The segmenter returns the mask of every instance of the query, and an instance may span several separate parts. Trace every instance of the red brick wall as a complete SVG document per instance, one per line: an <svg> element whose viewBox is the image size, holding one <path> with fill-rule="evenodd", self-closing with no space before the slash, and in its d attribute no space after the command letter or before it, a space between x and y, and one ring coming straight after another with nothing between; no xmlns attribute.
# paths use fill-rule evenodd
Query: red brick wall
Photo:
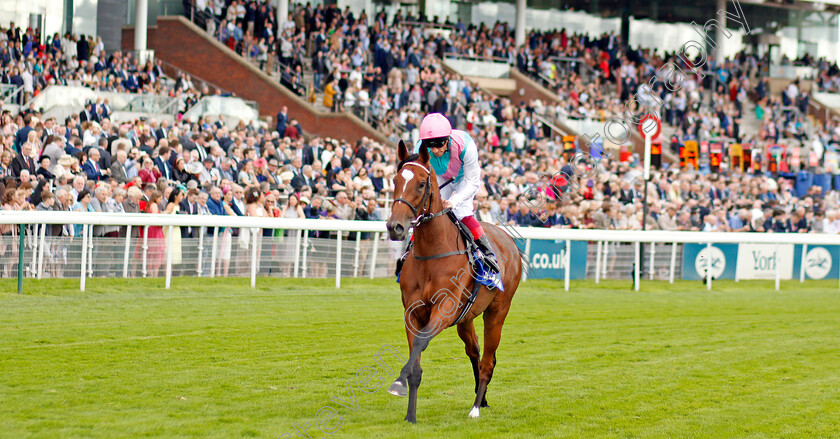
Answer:
<svg viewBox="0 0 840 439"><path fill-rule="evenodd" d="M283 105L287 106L290 116L300 121L305 132L311 134L355 141L365 136L383 142L388 141L385 137L357 118L343 114L321 113L268 76L246 62L220 43L207 36L205 32L183 17L158 17L157 26L148 27L147 47L155 52L155 56L189 73L235 93L239 97L258 102L260 114L270 116L272 121ZM134 27L123 27L122 50L133 50Z"/></svg>
<svg viewBox="0 0 840 439"><path fill-rule="evenodd" d="M516 89L510 97L513 104L518 106L522 102L529 102L533 100L538 99L545 103L559 102L558 97L547 89L541 86L513 67L511 67L510 78L516 80ZM524 90L524 94L520 95L520 90Z"/></svg>

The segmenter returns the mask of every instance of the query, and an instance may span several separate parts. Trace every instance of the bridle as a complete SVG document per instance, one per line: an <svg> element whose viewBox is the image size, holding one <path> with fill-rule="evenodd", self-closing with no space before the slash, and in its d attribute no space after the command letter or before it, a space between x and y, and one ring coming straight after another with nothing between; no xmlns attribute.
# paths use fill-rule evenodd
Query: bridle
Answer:
<svg viewBox="0 0 840 439"><path fill-rule="evenodd" d="M401 197L394 200L394 204L401 202L407 205L411 210L415 218L411 223L411 227L416 227L437 217L448 213L451 209L445 208L436 213L428 213L431 203L431 173L429 169L420 163L412 162L406 162L403 166L413 165L419 167L424 170L427 174L424 193L422 200L418 205L414 205L407 200Z"/></svg>

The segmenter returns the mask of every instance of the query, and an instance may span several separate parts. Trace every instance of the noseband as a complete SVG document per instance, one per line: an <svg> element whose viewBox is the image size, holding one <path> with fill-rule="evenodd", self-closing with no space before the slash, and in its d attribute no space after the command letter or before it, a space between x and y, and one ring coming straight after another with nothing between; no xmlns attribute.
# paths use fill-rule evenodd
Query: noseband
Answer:
<svg viewBox="0 0 840 439"><path fill-rule="evenodd" d="M415 218L411 223L411 226L416 227L439 216L443 215L449 212L450 208L445 208L439 212L431 214L428 212L431 202L431 171L420 163L412 162L406 162L403 166L413 165L421 168L427 173L426 182L423 198L419 204L415 206L405 199L401 197L394 200L394 204L401 202L407 205L411 210ZM422 205L422 211L420 209Z"/></svg>

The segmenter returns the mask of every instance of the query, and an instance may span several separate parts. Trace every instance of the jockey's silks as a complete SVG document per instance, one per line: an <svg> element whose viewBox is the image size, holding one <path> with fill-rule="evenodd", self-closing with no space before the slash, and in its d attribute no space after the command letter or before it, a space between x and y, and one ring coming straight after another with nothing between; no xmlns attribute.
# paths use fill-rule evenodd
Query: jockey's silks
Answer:
<svg viewBox="0 0 840 439"><path fill-rule="evenodd" d="M440 181L446 181L455 176L454 185L463 179L464 170L462 165L468 142L473 142L472 138L465 131L459 130L452 130L450 146L447 150L441 157L437 157L430 152L430 163L435 171ZM418 141L415 146L414 152L418 153L423 141ZM451 160L453 154L459 159Z"/></svg>

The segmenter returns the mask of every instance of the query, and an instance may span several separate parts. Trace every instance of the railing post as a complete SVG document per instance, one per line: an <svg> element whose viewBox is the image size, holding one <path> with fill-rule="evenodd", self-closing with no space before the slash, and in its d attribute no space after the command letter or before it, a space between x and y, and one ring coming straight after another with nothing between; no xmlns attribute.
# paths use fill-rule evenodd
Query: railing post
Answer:
<svg viewBox="0 0 840 439"><path fill-rule="evenodd" d="M374 278L374 273L376 265L380 233L376 231L373 246L369 278L372 279Z"/></svg>
<svg viewBox="0 0 840 439"><path fill-rule="evenodd" d="M807 244L803 244L802 249L800 264L800 283L803 283L805 279L805 268L807 249Z"/></svg>
<svg viewBox="0 0 840 439"><path fill-rule="evenodd" d="M25 243L25 226L22 222L18 227L19 231L18 264L17 270L18 282L18 294L22 294L23 270L23 258Z"/></svg>
<svg viewBox="0 0 840 439"><path fill-rule="evenodd" d="M257 259L258 250L257 247L259 235L261 233L261 229L257 229L257 231L252 230L252 240L251 263L251 287L255 289L256 283L256 278L258 262Z"/></svg>
<svg viewBox="0 0 840 439"><path fill-rule="evenodd" d="M604 241L602 244L603 248L603 252L602 273L602 278L606 280L607 270L607 257L609 253L608 246L609 248L609 241Z"/></svg>
<svg viewBox="0 0 840 439"><path fill-rule="evenodd" d="M298 278L299 276L300 257L301 249L301 243L302 239L301 236L302 230L298 229L296 232L295 246L294 267L294 278Z"/></svg>
<svg viewBox="0 0 840 439"><path fill-rule="evenodd" d="M675 241L672 245L671 259L670 264L670 272L669 283L673 284L674 282L675 274L676 252L677 248L677 244Z"/></svg>
<svg viewBox="0 0 840 439"><path fill-rule="evenodd" d="M336 288L340 288L341 262L342 238L342 231L339 230L337 234L337 240L336 263Z"/></svg>
<svg viewBox="0 0 840 439"><path fill-rule="evenodd" d="M566 249L564 258L565 268L565 283L564 287L566 292L568 292L570 288L570 273L571 269L570 264L571 244L571 240L566 240Z"/></svg>
<svg viewBox="0 0 840 439"><path fill-rule="evenodd" d="M601 250L602 242L600 241L596 241L596 254L595 277L595 283L598 284L600 279L600 274L601 254Z"/></svg>
<svg viewBox="0 0 840 439"><path fill-rule="evenodd" d="M635 253L634 276L634 285L635 291L640 291L640 262L641 258L640 249L640 245L637 240L635 243L635 248L634 255Z"/></svg>
<svg viewBox="0 0 840 439"><path fill-rule="evenodd" d="M88 268L89 272L88 273L89 277L93 277L93 254L94 244L93 233L94 227L90 226L88 229L90 235L89 238L89 247L88 264Z"/></svg>
<svg viewBox="0 0 840 439"><path fill-rule="evenodd" d="M650 273L649 279L652 280L654 279L655 269L655 253L656 255L655 248L656 242L651 242L650 245L650 263L649 267Z"/></svg>
<svg viewBox="0 0 840 439"><path fill-rule="evenodd" d="M83 223L82 230L82 241L80 275L80 290L85 291L87 261L88 229L88 225Z"/></svg>
<svg viewBox="0 0 840 439"><path fill-rule="evenodd" d="M711 242L707 242L707 247L706 264L707 290L710 291L712 284L712 274L711 270L712 266L711 255Z"/></svg>
<svg viewBox="0 0 840 439"><path fill-rule="evenodd" d="M168 227L168 231L166 247L166 271L165 288L169 289L171 285L172 258L173 236L174 226L170 225Z"/></svg>
<svg viewBox="0 0 840 439"><path fill-rule="evenodd" d="M357 231L356 233L355 254L354 259L354 263L353 278L358 277L359 262L360 254L360 240L361 232Z"/></svg>
<svg viewBox="0 0 840 439"><path fill-rule="evenodd" d="M148 236L149 225L148 226L143 227L143 231L142 254L142 278L146 278L148 274L147 265Z"/></svg>
<svg viewBox="0 0 840 439"><path fill-rule="evenodd" d="M780 290L780 263L779 245L778 242L775 246L774 256L775 268L775 290L778 291Z"/></svg>
<svg viewBox="0 0 840 439"><path fill-rule="evenodd" d="M211 260L210 277L213 278L215 277L216 267L216 263L218 243L219 228L217 225L214 229L214 234L212 247L211 254Z"/></svg>
<svg viewBox="0 0 840 439"><path fill-rule="evenodd" d="M35 278L38 274L37 266L38 248L40 234L39 231L46 228L46 225L43 225L35 223L33 226L33 233L31 237L32 247L33 248L32 255L32 261L29 270L31 274L31 277Z"/></svg>
<svg viewBox="0 0 840 439"><path fill-rule="evenodd" d="M308 230L303 230L303 248L301 277L306 278L308 273L307 270L308 267L307 264L309 241Z"/></svg>
<svg viewBox="0 0 840 439"><path fill-rule="evenodd" d="M202 266L204 243L204 239L206 231L206 227L203 226L199 228L199 242L198 249L197 272L197 276L200 277L202 276Z"/></svg>
<svg viewBox="0 0 840 439"><path fill-rule="evenodd" d="M38 258L37 269L37 278L42 280L43 272L43 268L44 254L46 247L46 240L45 235L47 224L43 224L40 231L40 244L39 246L40 250Z"/></svg>
<svg viewBox="0 0 840 439"><path fill-rule="evenodd" d="M123 269L123 278L128 278L128 271L131 237L132 226L128 224L126 231L126 239L124 252Z"/></svg>

